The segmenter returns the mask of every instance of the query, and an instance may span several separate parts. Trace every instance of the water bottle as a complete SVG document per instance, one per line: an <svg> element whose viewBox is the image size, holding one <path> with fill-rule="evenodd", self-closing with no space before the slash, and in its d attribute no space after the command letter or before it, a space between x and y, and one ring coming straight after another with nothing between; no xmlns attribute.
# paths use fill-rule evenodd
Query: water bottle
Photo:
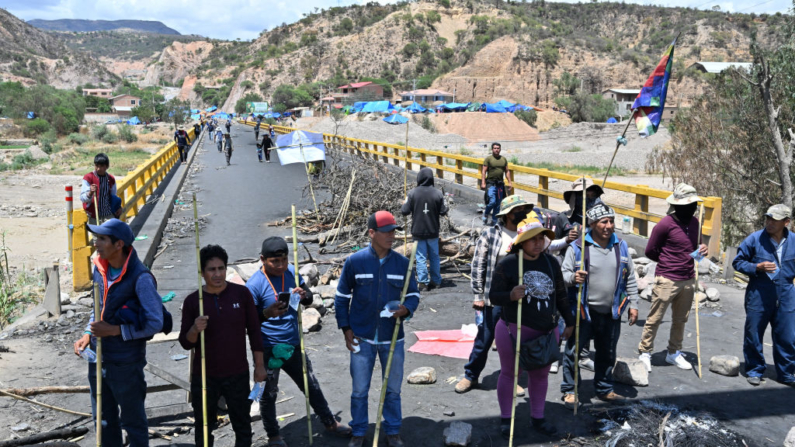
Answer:
<svg viewBox="0 0 795 447"><path fill-rule="evenodd" d="M96 355L94 351L89 347L87 347L80 352L80 356L90 363L96 363Z"/></svg>
<svg viewBox="0 0 795 447"><path fill-rule="evenodd" d="M264 383L265 382L256 382L251 392L248 397L248 399L256 402L259 401L262 395L265 388Z"/></svg>
<svg viewBox="0 0 795 447"><path fill-rule="evenodd" d="M475 319L475 323L477 326L481 326L483 323L483 312L477 309Z"/></svg>
<svg viewBox="0 0 795 447"><path fill-rule="evenodd" d="M632 232L631 230L630 219L628 216L624 216L622 222L622 231L624 234L628 234Z"/></svg>

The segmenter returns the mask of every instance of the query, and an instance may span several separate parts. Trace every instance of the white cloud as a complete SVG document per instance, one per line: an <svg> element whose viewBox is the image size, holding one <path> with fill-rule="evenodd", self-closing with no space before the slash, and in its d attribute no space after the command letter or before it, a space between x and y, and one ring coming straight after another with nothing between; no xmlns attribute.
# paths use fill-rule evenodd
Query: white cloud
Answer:
<svg viewBox="0 0 795 447"><path fill-rule="evenodd" d="M17 16L25 20L38 19L60 19L64 18L102 20L136 19L160 21L183 34L196 34L213 38L246 40L256 38L260 32L282 24L295 22L305 13L311 13L316 8L327 8L339 5L363 4L372 0L226 0L222 2L202 0L64 0L3 0L4 7ZM707 9L717 4L724 11L765 13L786 12L792 8L792 0L716 0L712 1L698 0L671 0L664 2L652 0L629 0L628 3L655 4L662 6L686 6ZM380 0L382 4L398 2L396 0ZM576 3L581 0L562 0L571 3Z"/></svg>

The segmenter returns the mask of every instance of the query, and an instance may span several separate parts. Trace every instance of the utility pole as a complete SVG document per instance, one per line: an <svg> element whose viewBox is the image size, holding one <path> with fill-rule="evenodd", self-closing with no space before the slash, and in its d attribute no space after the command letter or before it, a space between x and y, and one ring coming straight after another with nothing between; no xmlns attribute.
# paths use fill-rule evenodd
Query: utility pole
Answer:
<svg viewBox="0 0 795 447"><path fill-rule="evenodd" d="M412 96L412 102L413 104L416 100L415 101L416 89L416 77L414 80L413 78Z"/></svg>

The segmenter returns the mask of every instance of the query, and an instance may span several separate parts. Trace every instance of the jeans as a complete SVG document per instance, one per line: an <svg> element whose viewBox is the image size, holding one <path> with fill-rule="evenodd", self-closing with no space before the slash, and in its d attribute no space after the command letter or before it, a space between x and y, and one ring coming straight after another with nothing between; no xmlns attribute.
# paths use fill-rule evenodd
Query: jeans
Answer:
<svg viewBox="0 0 795 447"><path fill-rule="evenodd" d="M591 339L593 339L595 348L594 373L594 387L597 395L606 395L613 391L612 371L616 360L616 347L620 334L621 320L614 320L610 313L603 314L590 309L591 321L580 320L580 348ZM574 373L575 337L570 337L567 341L562 361L563 367L563 378L560 389L563 394L574 393ZM582 377L581 372L578 376L578 383L581 382Z"/></svg>
<svg viewBox="0 0 795 447"><path fill-rule="evenodd" d="M232 156L232 152L231 148L226 148L224 151L226 161L228 165L230 164L231 156Z"/></svg>
<svg viewBox="0 0 795 447"><path fill-rule="evenodd" d="M669 306L672 306L671 326L668 347L668 352L673 353L682 349L685 327L692 306L695 289L695 278L683 281L673 281L657 275L654 280L651 305L642 334L642 338L638 350L642 353L651 353L653 349L653 344L658 329Z"/></svg>
<svg viewBox="0 0 795 447"><path fill-rule="evenodd" d="M178 145L179 154L180 156L180 160L183 162L185 162L187 158L187 146L183 145Z"/></svg>
<svg viewBox="0 0 795 447"><path fill-rule="evenodd" d="M417 239L417 245L416 259L417 283L429 284L428 269L425 262L428 261L430 265L430 281L439 286L442 281L440 270L439 239L436 238L432 239Z"/></svg>
<svg viewBox="0 0 795 447"><path fill-rule="evenodd" d="M495 338L495 326L500 319L501 313L501 307L497 306L491 307L486 305L483 310L483 323L478 326L478 330L469 359L465 367L465 377L472 382L476 382L485 367L487 360L489 351Z"/></svg>
<svg viewBox="0 0 795 447"><path fill-rule="evenodd" d="M352 420L350 424L353 436L365 436L367 432L369 423L368 414L368 397L371 379L377 355L381 365L383 382L383 371L385 370L390 348L389 344L374 345L360 340L360 352L350 354L350 372L352 379L351 410ZM400 391L403 378L404 350L404 340L396 343L392 361L383 410L383 426L387 435L395 435L400 433L402 420Z"/></svg>
<svg viewBox="0 0 795 447"><path fill-rule="evenodd" d="M783 309L778 302L778 297L774 295L767 295L761 300L756 299L750 300L746 297L745 305L746 313L743 348L746 372L749 377L762 377L766 369L766 363L763 352L763 338L768 325L770 325L772 330L773 358L778 380L785 383L791 383L795 381L795 313Z"/></svg>
<svg viewBox="0 0 795 447"><path fill-rule="evenodd" d="M208 446L212 447L214 442L212 432L217 426L218 400L222 395L225 399L230 420L235 435L235 447L250 447L252 443L252 434L250 410L252 404L248 399L249 389L249 373L245 372L234 376L223 378L206 377L207 396ZM200 375L193 375L191 382L191 389L192 405L194 412L194 437L196 446L204 446L203 430L202 387Z"/></svg>
<svg viewBox="0 0 795 447"><path fill-rule="evenodd" d="M500 204L503 198L505 198L505 191L504 186L500 185L487 184L487 192L489 201L483 214L484 223L488 217L490 213L492 217L492 221L496 221L500 208Z"/></svg>
<svg viewBox="0 0 795 447"><path fill-rule="evenodd" d="M300 350L297 346L292 356L286 360L280 369L268 370L268 375L265 384L265 389L259 403L259 407L264 427L269 438L279 436L279 425L277 420L276 405L278 394L278 384L280 371L284 371L304 394L303 371ZM328 426L334 423L335 419L321 390L318 382L313 372L312 365L307 355L306 359L307 371L307 381L309 388L309 399L311 407L320 419L324 426ZM264 361L267 365L272 356L272 347L265 346Z"/></svg>
<svg viewBox="0 0 795 447"><path fill-rule="evenodd" d="M219 139L217 143L217 146L218 152L222 152L223 148L223 139Z"/></svg>
<svg viewBox="0 0 795 447"><path fill-rule="evenodd" d="M102 399L102 445L108 447L123 447L122 428L127 432L131 447L144 447L149 445L148 425L145 410L146 384L143 369L146 364L145 360L122 364L103 362ZM96 421L96 363L89 363L88 377L91 394L92 413Z"/></svg>

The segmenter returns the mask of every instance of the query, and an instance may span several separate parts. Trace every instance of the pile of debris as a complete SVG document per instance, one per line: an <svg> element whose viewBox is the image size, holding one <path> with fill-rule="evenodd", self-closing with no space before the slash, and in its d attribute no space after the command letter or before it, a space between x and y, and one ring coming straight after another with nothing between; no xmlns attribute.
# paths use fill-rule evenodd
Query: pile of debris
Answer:
<svg viewBox="0 0 795 447"><path fill-rule="evenodd" d="M720 273L720 268L709 260L705 258L699 264L699 271L700 279L696 296L699 307L714 308L719 308L720 293L716 288L710 287L706 287L704 281L710 281L711 277ZM641 299L648 301L652 301L652 293L656 271L657 263L646 257L638 256L634 249L630 249L630 253L632 257L635 266L637 285Z"/></svg>

